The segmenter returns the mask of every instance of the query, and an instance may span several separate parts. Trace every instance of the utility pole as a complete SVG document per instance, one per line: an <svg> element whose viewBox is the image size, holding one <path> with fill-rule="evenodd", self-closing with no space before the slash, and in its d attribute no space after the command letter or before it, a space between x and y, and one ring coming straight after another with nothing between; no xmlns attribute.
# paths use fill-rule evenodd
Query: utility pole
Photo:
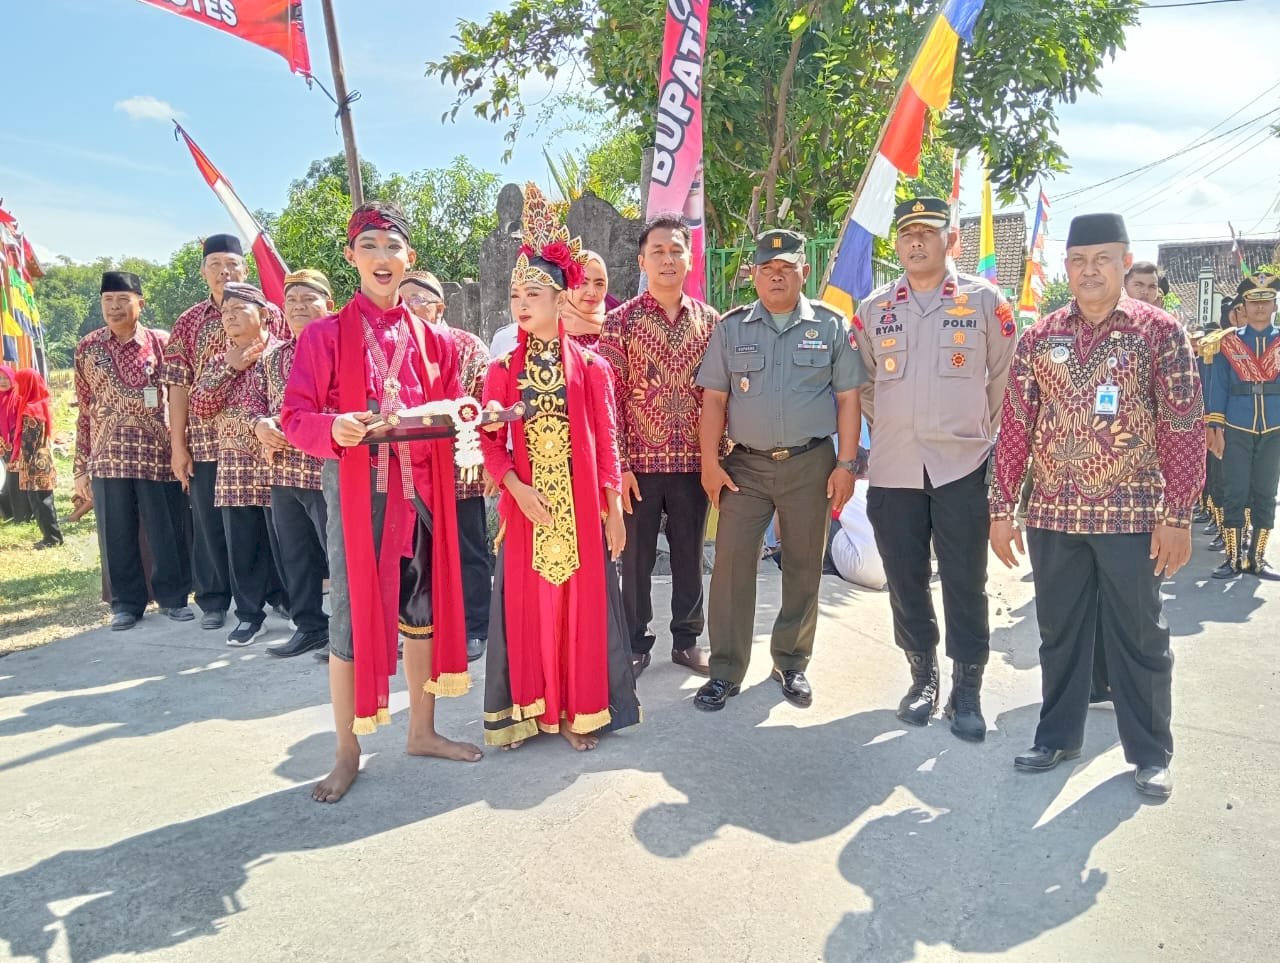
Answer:
<svg viewBox="0 0 1280 963"><path fill-rule="evenodd" d="M321 0L334 85L334 93L338 103L338 112L343 138L349 181L349 188L353 207L359 207L364 201L362 181L351 113L332 0Z"/></svg>

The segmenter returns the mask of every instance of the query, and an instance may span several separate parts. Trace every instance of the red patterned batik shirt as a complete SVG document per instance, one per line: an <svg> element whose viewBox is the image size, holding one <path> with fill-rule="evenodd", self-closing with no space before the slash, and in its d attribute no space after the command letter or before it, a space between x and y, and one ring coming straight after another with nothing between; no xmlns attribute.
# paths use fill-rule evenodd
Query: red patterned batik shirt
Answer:
<svg viewBox="0 0 1280 963"><path fill-rule="evenodd" d="M162 380L163 359L168 333L138 325L132 338L124 342L117 340L106 326L87 334L77 345L74 356L75 387L78 405L74 475L100 478L128 478L162 482L174 480L171 465L169 432L166 420L166 387Z"/></svg>
<svg viewBox="0 0 1280 963"><path fill-rule="evenodd" d="M996 478L991 493L992 520L1012 519L1029 457L1034 482L1026 520L1028 526L1069 533L1100 534L1150 532L1160 523L1186 529L1205 474L1204 408L1198 371L1188 336L1175 319L1159 309L1123 296L1111 314L1095 327L1084 318L1074 301L1028 328L1020 338L1013 359L996 450Z"/></svg>
<svg viewBox="0 0 1280 963"><path fill-rule="evenodd" d="M265 353L259 363L248 370L250 381L248 386L249 422L251 430L259 418L271 418L280 429L280 415L284 393L294 361L296 341L279 342ZM265 456L269 461L269 479L271 485L313 490L321 490L321 460L291 447Z"/></svg>
<svg viewBox="0 0 1280 963"><path fill-rule="evenodd" d="M674 322L651 293L647 292L618 306L606 316L597 350L613 368L617 407L619 446L623 472L646 473L701 472L701 462L698 429L703 391L694 383L719 315L711 306L684 295Z"/></svg>
<svg viewBox="0 0 1280 963"><path fill-rule="evenodd" d="M263 366L263 359L245 371L237 371L226 363L224 354L218 353L206 364L201 378L190 392L190 410L213 425L218 448L217 459L218 468L215 486L215 505L219 507L269 507L271 475L260 444L253 430L255 404L254 369ZM273 336L269 338L264 356L279 344Z"/></svg>
<svg viewBox="0 0 1280 963"><path fill-rule="evenodd" d="M199 381L211 359L225 351L226 341L221 322L221 309L207 299L194 305L180 316L173 326L165 353L162 380L167 384L191 388ZM216 461L218 456L218 443L215 428L205 420L189 410L187 434L187 444L193 461ZM283 341L291 340L292 336L278 308L269 304L263 311L266 328L274 338Z"/></svg>

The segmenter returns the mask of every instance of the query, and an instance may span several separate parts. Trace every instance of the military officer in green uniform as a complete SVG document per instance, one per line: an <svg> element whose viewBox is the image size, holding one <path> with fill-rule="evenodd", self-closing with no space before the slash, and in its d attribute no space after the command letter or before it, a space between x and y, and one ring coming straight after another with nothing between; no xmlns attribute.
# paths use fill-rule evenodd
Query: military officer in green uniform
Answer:
<svg viewBox="0 0 1280 963"><path fill-rule="evenodd" d="M1011 305L995 286L983 279L955 273L945 259L951 240L948 204L939 198L920 196L896 207L896 253L904 267L903 277L872 292L861 304L853 328L872 381L863 392L863 405L872 430L867 511L886 573L896 642L908 659L913 683L898 707L898 717L909 724L925 726L939 705L938 624L930 591L930 546L936 551L941 581L947 654L953 661L952 689L945 710L954 734L969 741L983 741L987 729L980 705L981 682L989 654L989 621L986 591L988 459L993 448L1017 332Z"/></svg>
<svg viewBox="0 0 1280 963"><path fill-rule="evenodd" d="M696 383L704 389L700 436L703 487L719 513L715 561L709 595L710 680L700 688L693 701L700 710L717 711L738 691L746 675L754 630L757 569L765 531L776 510L786 538L786 564L782 571L782 601L772 632L773 677L790 703L804 708L812 703L812 689L805 676L815 637L822 561L832 508L838 511L853 493L860 428L859 388L867 376L844 316L834 308L808 299L800 292L811 270L805 259L804 237L792 231L771 230L757 237L753 277L759 300L726 313L713 332ZM722 461L719 454L726 427L732 448Z"/></svg>
<svg viewBox="0 0 1280 963"><path fill-rule="evenodd" d="M1243 572L1271 581L1280 581L1280 574L1265 559L1265 552L1275 520L1277 487L1280 482L1280 329L1274 324L1280 276L1260 273L1241 282L1237 299L1242 306L1244 326L1229 331L1220 341L1208 393L1205 418L1211 450L1222 459L1223 519L1226 558L1212 577L1229 580ZM1254 530L1247 546L1242 543L1247 514Z"/></svg>

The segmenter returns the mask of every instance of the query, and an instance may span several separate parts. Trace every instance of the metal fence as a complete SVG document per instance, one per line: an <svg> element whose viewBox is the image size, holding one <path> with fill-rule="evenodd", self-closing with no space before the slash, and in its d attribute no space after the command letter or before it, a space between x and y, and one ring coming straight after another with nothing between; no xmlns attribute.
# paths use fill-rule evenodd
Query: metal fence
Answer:
<svg viewBox="0 0 1280 963"><path fill-rule="evenodd" d="M706 253L707 287L707 301L721 312L734 306L756 300L756 295L750 274L754 242L735 247L709 248ZM804 290L806 297L817 298L831 257L836 247L836 238L815 237L806 239L806 258L812 269ZM900 266L893 262L877 258L873 262L873 275L877 286L894 280L901 272Z"/></svg>

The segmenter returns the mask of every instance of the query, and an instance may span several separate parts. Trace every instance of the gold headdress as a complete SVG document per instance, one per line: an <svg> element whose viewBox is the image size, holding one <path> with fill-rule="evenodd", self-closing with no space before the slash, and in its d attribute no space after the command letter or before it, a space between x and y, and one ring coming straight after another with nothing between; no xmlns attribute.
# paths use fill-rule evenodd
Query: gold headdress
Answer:
<svg viewBox="0 0 1280 963"><path fill-rule="evenodd" d="M577 288L584 280L584 266L589 256L583 252L581 238L570 238L567 227L562 225L552 207L536 185L531 182L526 185L522 218L522 244L511 278L512 284L536 284L550 286L560 290Z"/></svg>

